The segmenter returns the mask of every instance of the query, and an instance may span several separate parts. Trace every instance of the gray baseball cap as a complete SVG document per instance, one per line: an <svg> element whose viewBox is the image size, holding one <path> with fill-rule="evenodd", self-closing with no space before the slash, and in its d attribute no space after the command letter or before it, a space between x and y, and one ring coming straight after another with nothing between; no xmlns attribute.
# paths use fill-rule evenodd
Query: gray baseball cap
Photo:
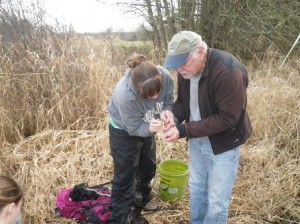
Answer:
<svg viewBox="0 0 300 224"><path fill-rule="evenodd" d="M167 69L176 69L185 64L188 57L190 53L191 52L199 47L202 41L202 40L201 36L194 32L190 31L181 31L173 36L171 40L168 45L168 49L167 56L164 66Z"/></svg>

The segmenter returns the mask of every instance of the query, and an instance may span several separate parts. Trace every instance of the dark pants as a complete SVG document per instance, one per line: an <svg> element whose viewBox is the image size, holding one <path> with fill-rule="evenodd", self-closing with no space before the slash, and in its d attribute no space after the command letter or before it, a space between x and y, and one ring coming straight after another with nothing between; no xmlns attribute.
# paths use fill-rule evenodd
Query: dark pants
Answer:
<svg viewBox="0 0 300 224"><path fill-rule="evenodd" d="M151 190L150 182L155 175L156 169L156 150L155 139L153 136L144 138L133 136L129 136L127 132L123 130L114 128L110 124L109 129L109 136L111 152L114 164L114 174L112 186L112 193L111 200L113 208L109 223L119 224L123 224L127 223L128 216L132 206L134 205L142 207L151 200L150 194Z"/></svg>

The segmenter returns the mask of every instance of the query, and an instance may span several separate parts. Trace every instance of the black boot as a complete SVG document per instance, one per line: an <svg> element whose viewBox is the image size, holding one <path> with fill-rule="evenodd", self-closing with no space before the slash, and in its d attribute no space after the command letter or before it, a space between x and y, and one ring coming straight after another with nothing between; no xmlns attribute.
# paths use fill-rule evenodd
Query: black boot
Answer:
<svg viewBox="0 0 300 224"><path fill-rule="evenodd" d="M133 208L130 212L128 219L129 219L129 223L132 224L149 224L149 222L143 217L141 213L142 209L138 208Z"/></svg>

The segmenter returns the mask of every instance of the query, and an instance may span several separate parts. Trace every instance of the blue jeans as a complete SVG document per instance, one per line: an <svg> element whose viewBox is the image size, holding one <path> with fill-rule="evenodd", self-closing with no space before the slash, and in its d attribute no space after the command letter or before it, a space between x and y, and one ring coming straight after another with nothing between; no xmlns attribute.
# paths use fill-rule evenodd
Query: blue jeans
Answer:
<svg viewBox="0 0 300 224"><path fill-rule="evenodd" d="M190 195L191 224L227 224L228 212L230 201L231 192L236 179L239 162L239 155L240 157L239 147L217 155L214 155L208 137L202 138L189 139L190 167L190 179L189 177Z"/></svg>
<svg viewBox="0 0 300 224"><path fill-rule="evenodd" d="M22 224L22 219L20 214L17 218L16 223L14 224Z"/></svg>

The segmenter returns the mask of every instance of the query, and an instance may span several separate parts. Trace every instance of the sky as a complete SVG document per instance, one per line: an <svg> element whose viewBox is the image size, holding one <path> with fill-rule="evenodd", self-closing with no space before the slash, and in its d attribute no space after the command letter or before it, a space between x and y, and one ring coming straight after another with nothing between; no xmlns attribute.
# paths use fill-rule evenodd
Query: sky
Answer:
<svg viewBox="0 0 300 224"><path fill-rule="evenodd" d="M95 0L43 0L44 4L44 8L47 14L46 21L54 24L55 19L56 17L60 24L68 25L72 25L75 31L80 33L89 32L96 32L105 31L109 28L111 28L115 31L133 31L142 23L143 19L134 16L129 14L126 14L119 9L118 7L107 4L101 3ZM111 3L115 0L108 0L103 2Z"/></svg>

